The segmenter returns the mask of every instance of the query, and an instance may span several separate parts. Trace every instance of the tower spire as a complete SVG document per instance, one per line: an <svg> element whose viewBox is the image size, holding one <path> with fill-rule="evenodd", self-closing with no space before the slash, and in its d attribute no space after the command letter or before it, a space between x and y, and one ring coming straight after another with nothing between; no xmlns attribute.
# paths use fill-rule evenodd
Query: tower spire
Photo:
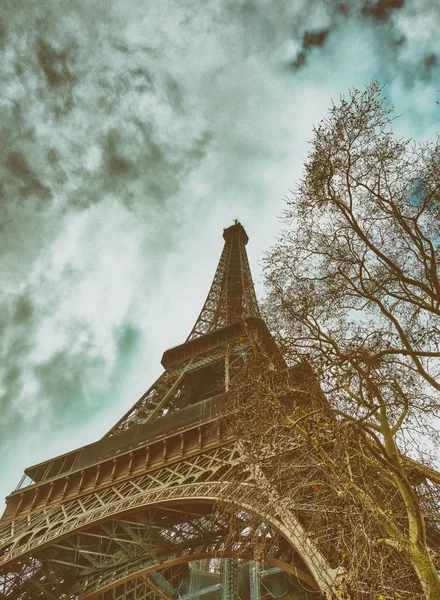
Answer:
<svg viewBox="0 0 440 600"><path fill-rule="evenodd" d="M161 361L166 370L159 378L104 437L110 437L134 426L151 421L183 406L183 386L188 390L191 372L218 360L219 346L241 334L243 322L248 319L256 318L259 327L267 329L260 315L245 247L249 239L243 226L236 219L233 225L223 230L224 246L211 287L200 314L188 337L184 343L165 351ZM207 374L212 381L217 381L218 374L211 373Z"/></svg>
<svg viewBox="0 0 440 600"><path fill-rule="evenodd" d="M202 309L186 341L196 338L231 324L241 321L246 317L252 316L261 317L258 306L245 247L249 239L243 226L236 219L233 225L223 230L223 236L225 243L210 290Z"/></svg>

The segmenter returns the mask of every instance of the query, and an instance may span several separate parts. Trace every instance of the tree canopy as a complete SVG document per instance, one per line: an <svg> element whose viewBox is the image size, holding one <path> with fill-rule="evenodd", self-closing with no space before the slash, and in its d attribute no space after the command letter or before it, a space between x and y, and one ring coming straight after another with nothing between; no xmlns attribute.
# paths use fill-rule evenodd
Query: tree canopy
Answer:
<svg viewBox="0 0 440 600"><path fill-rule="evenodd" d="M412 576L427 599L440 599L439 552L440 540L439 475L435 469L439 441L440 375L440 231L440 143L423 144L397 138L393 132L393 109L388 104L377 81L362 91L356 89L331 107L327 116L315 129L302 180L288 199L282 234L265 259L266 317L288 363L309 365L320 385L290 391L304 399L287 410L285 403L274 402L273 384L260 371L241 384L247 395L240 408L243 420L259 406L265 406L284 436L304 440L313 453L308 477L293 479L284 493L297 500L307 486L315 492L309 499L324 510L326 506L346 514L333 540L347 569L346 597L358 597L353 590L365 584L370 572L371 593L398 598L416 596L409 582ZM249 426L244 437L259 443L265 433ZM296 469L293 459L278 480ZM409 565L405 573L395 565ZM381 573L388 559L387 576ZM288 391L277 390L278 398Z"/></svg>

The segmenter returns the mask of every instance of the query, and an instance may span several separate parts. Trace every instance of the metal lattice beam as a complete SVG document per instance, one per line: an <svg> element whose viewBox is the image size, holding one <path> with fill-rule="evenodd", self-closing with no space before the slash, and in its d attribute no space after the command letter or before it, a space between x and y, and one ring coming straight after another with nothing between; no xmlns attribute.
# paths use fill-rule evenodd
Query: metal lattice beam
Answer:
<svg viewBox="0 0 440 600"><path fill-rule="evenodd" d="M139 533L142 529L137 522L136 536L127 520L116 529L112 522L115 517L151 504L160 504L187 499L192 501L213 500L226 494L232 502L268 517L280 531L296 533L290 542L302 555L305 550L311 550L310 565L326 585L335 575L316 548L311 548L305 533L291 511L286 506L279 515L267 515L267 506L282 506L281 502L274 501L273 490L265 490L266 483L260 479L257 485L246 483L229 489L227 482L216 479L216 472L226 474L222 467L237 464L244 459L234 445L207 452L175 466L154 472L92 494L88 498L59 505L50 511L43 510L41 515L31 515L37 528L29 540L29 518L25 536L19 534L4 541L9 546L2 558L3 562L10 562L51 545L57 552L56 560L65 562L67 566L75 564L75 578L81 572L89 574L89 585L95 575L102 581L107 567L111 576L117 572L119 563L122 570L138 570L137 557L142 561L146 544L173 543L175 547L189 539L189 546L202 535L217 535L212 523L199 518L186 528L174 528L171 516L167 517L168 528L162 528L160 537L143 536L139 544ZM85 543L77 541L86 538L92 539L97 530L89 528L104 519L105 523L98 535L101 544L99 552L93 548L92 542ZM185 478L202 475L205 480L208 472L210 480L199 483L182 484ZM218 540L224 539L225 531L218 531ZM60 555L60 550L70 551L70 557ZM132 532L129 541L125 534L128 530ZM89 527L83 535L80 530ZM288 527L282 524L287 521ZM61 543L62 538L68 539Z"/></svg>
<svg viewBox="0 0 440 600"><path fill-rule="evenodd" d="M188 341L235 322L241 321L247 316L260 316L246 251L245 246L248 239L242 225L237 223L224 231L225 244L216 271L211 287L201 312L186 341Z"/></svg>

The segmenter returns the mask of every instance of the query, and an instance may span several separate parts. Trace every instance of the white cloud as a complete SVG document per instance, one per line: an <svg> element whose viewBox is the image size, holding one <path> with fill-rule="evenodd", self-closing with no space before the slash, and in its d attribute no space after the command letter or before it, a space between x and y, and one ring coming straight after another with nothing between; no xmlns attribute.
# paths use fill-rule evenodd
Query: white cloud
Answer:
<svg viewBox="0 0 440 600"><path fill-rule="evenodd" d="M433 102L434 77L408 82L407 72L415 73L426 52L438 52L438 20L427 10L435 5L425 1L427 23L415 0L409 1L384 24L361 16L362 1L349 3L346 17L329 3L289 2L214 2L176 1L147 3L136 0L119 0L104 9L90 2L78 2L69 10L55 2L22 7L9 2L5 9L9 33L0 70L3 86L1 122L4 142L0 151L2 218L0 267L2 271L1 356L4 370L1 388L10 431L4 439L3 456L15 459L2 480L5 494L26 464L98 438L119 418L161 371L159 360L165 348L184 341L206 297L222 246L221 230L238 217L251 235L248 250L255 280L259 281L261 251L270 245L279 227L276 216L283 211L282 199L299 178L313 126L324 116L330 100L354 85L361 86L374 77L387 81L386 88L402 117L401 130L428 137L437 125L438 109ZM304 33L329 30L322 43L304 50ZM30 302L28 319L16 323L18 302L24 295ZM301 51L306 52L303 66L295 69L294 62ZM20 438L22 456L12 455ZM30 405L31 423L22 407ZM404 34L406 42L395 45Z"/></svg>

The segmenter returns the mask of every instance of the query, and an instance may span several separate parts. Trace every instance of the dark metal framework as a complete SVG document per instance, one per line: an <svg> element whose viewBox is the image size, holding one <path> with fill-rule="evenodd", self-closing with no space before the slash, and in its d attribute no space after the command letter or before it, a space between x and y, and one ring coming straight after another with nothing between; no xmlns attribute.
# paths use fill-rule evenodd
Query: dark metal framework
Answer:
<svg viewBox="0 0 440 600"><path fill-rule="evenodd" d="M278 495L258 469L252 469L240 441L226 437L222 417L227 406L231 375L249 351L251 334L260 340L275 371L286 367L260 315L245 249L249 237L239 222L224 231L225 244L208 297L186 343L163 353L164 373L101 440L26 469L30 484L21 486L7 497L7 507L0 523L0 597L24 600L44 599L149 600L179 598L272 599L271 586L284 584L289 598L314 600L332 596L340 575L314 545L291 508ZM259 535L271 540L263 565L252 561ZM215 510L217 499L231 505L231 516L227 519ZM230 485L232 470L240 472L240 485Z"/></svg>
<svg viewBox="0 0 440 600"><path fill-rule="evenodd" d="M238 222L233 227L226 229L223 235L225 243L212 285L200 314L186 341L188 341L241 320L247 316L261 317L260 315L245 247L249 239L244 229Z"/></svg>

